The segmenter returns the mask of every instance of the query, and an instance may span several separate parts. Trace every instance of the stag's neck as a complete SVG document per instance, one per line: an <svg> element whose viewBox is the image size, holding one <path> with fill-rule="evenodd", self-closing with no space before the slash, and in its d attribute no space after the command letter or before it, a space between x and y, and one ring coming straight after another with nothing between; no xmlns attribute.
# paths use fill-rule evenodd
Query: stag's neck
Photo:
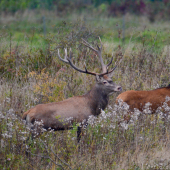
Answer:
<svg viewBox="0 0 170 170"><path fill-rule="evenodd" d="M85 97L89 98L88 99L88 103L91 109L92 114L96 116L100 114L102 109L103 110L104 110L108 104L109 98L110 97L106 94L105 93L102 89L98 88L97 89L95 85L86 95L85 93Z"/></svg>

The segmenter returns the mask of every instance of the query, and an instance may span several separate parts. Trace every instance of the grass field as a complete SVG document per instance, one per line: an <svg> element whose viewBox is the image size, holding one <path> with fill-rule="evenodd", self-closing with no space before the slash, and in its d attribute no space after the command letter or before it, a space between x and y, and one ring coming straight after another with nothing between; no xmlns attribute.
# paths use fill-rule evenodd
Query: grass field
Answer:
<svg viewBox="0 0 170 170"><path fill-rule="evenodd" d="M94 45L99 42L98 36L100 36L104 45L103 56L105 62L109 61L113 54L114 62L119 61L123 54L123 59L116 69L113 79L116 83L121 85L124 91L132 89L137 90L149 90L168 85L170 72L170 33L168 21L158 21L154 23L150 23L147 18L132 16L127 14L124 18L113 18L101 15L97 16L89 13L72 14L69 16L56 16L54 12L40 11L26 11L21 16L20 12L13 15L0 16L0 127L0 169L95 169L126 169L130 170L149 169L170 169L170 159L169 148L170 144L169 137L170 128L169 121L169 107L165 105L167 111L165 120L165 114L161 111L154 115L135 112L129 124L123 123L123 116L128 110L128 106L120 107L115 105L116 93L110 98L109 105L106 110L101 113L99 117L91 117L88 122L88 127L83 130L83 135L80 143L77 143L76 136L76 131L77 125L75 124L72 130L61 132L45 132L34 140L25 141L31 135L30 130L21 119L22 114L27 110L36 104L60 101L72 96L81 95L89 91L95 82L95 78L89 75L85 75L77 72L67 65L62 63L58 58L56 48L60 46L62 55L64 55L62 48L67 46L72 48L75 64L82 68L85 61L89 70L99 72L101 67L96 57L92 51L86 50L86 58L84 48L81 43L81 38L84 38ZM122 124L118 124L121 120Z"/></svg>

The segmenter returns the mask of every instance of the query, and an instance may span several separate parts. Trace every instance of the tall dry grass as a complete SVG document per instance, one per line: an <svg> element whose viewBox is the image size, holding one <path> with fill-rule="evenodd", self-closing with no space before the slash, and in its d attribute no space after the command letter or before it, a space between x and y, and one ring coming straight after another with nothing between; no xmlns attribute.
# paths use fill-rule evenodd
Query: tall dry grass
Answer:
<svg viewBox="0 0 170 170"><path fill-rule="evenodd" d="M115 99L118 94L116 92L110 99L108 108L97 117L90 117L88 121L88 126L83 129L83 135L79 144L77 143L76 136L76 130L77 126L75 123L72 130L61 132L62 131L55 132L52 130L45 132L42 128L43 133L35 139L31 141L31 137L30 129L21 118L23 112L37 104L63 100L64 99L76 95L81 95L90 90L95 82L95 78L89 75L84 75L74 70L70 67L62 63L57 57L57 53L55 49L57 45L69 45L73 47L74 60L78 66L82 68L85 60L88 70L100 71L100 65L94 53L82 47L79 42L80 38L85 36L94 45L99 41L94 37L97 37L97 33L102 36L104 32L87 31L83 26L81 30L82 35L75 31L78 38L69 40L71 31L67 30L66 35L60 34L56 40L54 34L47 37L47 46L35 48L25 41L19 49L9 34L1 39L1 57L0 72L1 70L0 91L0 166L3 169L130 169L169 169L169 133L170 129L169 122L169 107L166 107L167 113L166 121L164 113L160 111L155 114L144 114L138 111L135 112L129 124L123 121L123 115L127 113L128 109L127 104L122 107L115 105ZM113 54L115 63L123 55L122 63L116 68L113 80L122 86L124 92L131 89L138 90L149 90L168 85L169 81L170 47L168 43L163 46L158 48L158 39L156 35L151 38L146 35L146 30L142 30L137 34L139 30L135 30L129 39L128 43L122 46L122 42L104 41L104 48L103 52L104 62L108 62ZM92 40L88 34L95 33ZM118 28L117 35L123 36ZM65 55L62 49L60 54ZM139 38L138 43L134 40ZM75 23L74 28L77 28Z"/></svg>

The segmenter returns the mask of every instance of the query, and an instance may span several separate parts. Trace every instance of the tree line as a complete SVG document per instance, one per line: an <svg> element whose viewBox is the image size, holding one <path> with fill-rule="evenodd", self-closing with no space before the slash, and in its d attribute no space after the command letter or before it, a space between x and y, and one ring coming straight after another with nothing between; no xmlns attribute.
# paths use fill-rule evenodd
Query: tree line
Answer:
<svg viewBox="0 0 170 170"><path fill-rule="evenodd" d="M1 0L0 3L0 11L8 13L9 12L13 13L19 10L22 11L22 10L31 9L40 9L55 10L59 12L67 11L67 13L72 12L72 10L77 10L77 11L91 8L91 7L95 8L99 8L102 9L101 11L106 13L112 16L116 16L121 15L127 12L132 14L139 15L147 14L150 18L150 20L154 20L154 16L156 15L162 18L169 19L170 17L170 1L168 0L16 0Z"/></svg>

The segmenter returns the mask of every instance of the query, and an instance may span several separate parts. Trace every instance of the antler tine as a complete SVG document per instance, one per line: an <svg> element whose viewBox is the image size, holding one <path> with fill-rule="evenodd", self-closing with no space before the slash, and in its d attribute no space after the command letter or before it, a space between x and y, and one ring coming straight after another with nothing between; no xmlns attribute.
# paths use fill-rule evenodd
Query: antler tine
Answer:
<svg viewBox="0 0 170 170"><path fill-rule="evenodd" d="M108 72L108 71L104 73L98 74L99 73L89 72L87 69L85 64L85 70L82 70L78 68L74 65L72 61L72 57L70 58L71 57L67 57L67 59L70 65L76 70L82 73L84 73L93 75L97 76L96 75L100 76L104 76L103 75L111 73L116 67L112 69L112 70Z"/></svg>
<svg viewBox="0 0 170 170"><path fill-rule="evenodd" d="M113 57L112 57L110 62L106 65L104 64L103 59L101 54L102 50L102 43L101 43L101 47L97 46L98 50L97 50L91 46L88 42L83 39L81 39L85 42L82 42L83 44L96 52L99 57L100 62L101 62L103 73L100 74L92 72L89 72L87 69L85 64L85 70L82 70L78 68L73 64L72 59L72 52L70 47L69 54L69 58L67 55L67 48L64 48L65 52L64 60L62 57L61 59L60 53L58 48L58 56L60 60L66 63L68 63L76 70L83 73L94 75L103 76L103 75L111 73L117 66L117 64L111 71L107 71L109 70L107 69L110 64L111 66L112 60L113 62ZM101 41L100 37L99 36L100 43ZM120 65L121 60L119 63Z"/></svg>
<svg viewBox="0 0 170 170"><path fill-rule="evenodd" d="M97 53L99 52L94 48L86 41L82 38L82 40L85 42L81 42L86 46L89 47L89 48Z"/></svg>
<svg viewBox="0 0 170 170"><path fill-rule="evenodd" d="M101 64L102 65L102 69L103 73L107 72L107 65L104 64L102 57L102 43L100 37L99 38L101 45L101 47L100 47L97 45L98 50L97 50L91 46L88 42L83 39L82 38L83 42L82 43L86 46L88 47L97 53L98 56Z"/></svg>
<svg viewBox="0 0 170 170"><path fill-rule="evenodd" d="M58 48L58 56L60 60L66 63L69 63L67 59L67 48L65 48L65 54L64 58L65 59L61 58L60 53Z"/></svg>
<svg viewBox="0 0 170 170"><path fill-rule="evenodd" d="M110 72L109 70L110 73L114 71L116 68L121 62L123 58L123 57L119 60L118 64L117 62L115 62L115 66ZM113 57L112 58L113 60ZM109 62L109 64L110 64L110 63Z"/></svg>
<svg viewBox="0 0 170 170"><path fill-rule="evenodd" d="M114 57L112 57L110 62L106 65L106 69L107 68L112 64L113 58Z"/></svg>
<svg viewBox="0 0 170 170"><path fill-rule="evenodd" d="M112 58L111 61L109 64L105 65L103 61L102 55L102 51L103 45L100 37L98 37L101 45L101 46L100 48L97 44L98 49L99 53L98 51L99 55L98 53L99 57L102 67L103 73L108 72L107 68L112 62Z"/></svg>
<svg viewBox="0 0 170 170"><path fill-rule="evenodd" d="M101 45L100 49L102 49L103 46L102 43L100 36L98 37Z"/></svg>
<svg viewBox="0 0 170 170"><path fill-rule="evenodd" d="M72 63L72 52L70 47L69 56L68 58L67 53L67 48L64 48L65 52L64 60L60 55L59 48L58 51L58 56L60 60L66 63L71 65L74 69L80 72L93 75L97 75L99 74L95 73L87 71L86 65L85 67L85 71L78 68Z"/></svg>
<svg viewBox="0 0 170 170"><path fill-rule="evenodd" d="M69 58L72 59L72 52L71 47L69 53ZM67 58L67 60L68 60L68 59Z"/></svg>
<svg viewBox="0 0 170 170"><path fill-rule="evenodd" d="M67 60L67 48L64 48L65 52L65 54L64 59Z"/></svg>
<svg viewBox="0 0 170 170"><path fill-rule="evenodd" d="M76 70L80 72L93 75L97 75L97 73L95 73L87 71L87 69L85 65L85 70L82 70L78 68L73 64L72 59L72 53L70 49L70 56L68 57L67 58L68 61L71 66Z"/></svg>

